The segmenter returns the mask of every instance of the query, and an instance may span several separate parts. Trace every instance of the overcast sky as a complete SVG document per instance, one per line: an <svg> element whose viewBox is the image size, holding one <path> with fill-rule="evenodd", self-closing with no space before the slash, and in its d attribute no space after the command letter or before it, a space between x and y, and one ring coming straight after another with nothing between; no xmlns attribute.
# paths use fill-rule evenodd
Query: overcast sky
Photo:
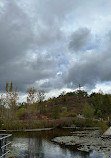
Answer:
<svg viewBox="0 0 111 158"><path fill-rule="evenodd" d="M83 87L89 91L94 90L102 89L106 94L111 92L111 0L39 0L0 0L0 87L1 91L5 85L5 83L12 81L19 91L25 93L27 88L32 87L39 89L44 89L48 94L52 95L56 95L59 91L66 90L72 90L78 87L79 83Z"/></svg>

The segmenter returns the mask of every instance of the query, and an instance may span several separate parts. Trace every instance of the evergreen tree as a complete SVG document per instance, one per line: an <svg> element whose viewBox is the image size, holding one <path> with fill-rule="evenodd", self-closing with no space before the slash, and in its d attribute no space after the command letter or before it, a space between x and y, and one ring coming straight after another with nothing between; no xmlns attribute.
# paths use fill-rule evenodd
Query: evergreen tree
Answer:
<svg viewBox="0 0 111 158"><path fill-rule="evenodd" d="M53 106L52 117L55 119L59 118L59 109L58 105L55 105Z"/></svg>

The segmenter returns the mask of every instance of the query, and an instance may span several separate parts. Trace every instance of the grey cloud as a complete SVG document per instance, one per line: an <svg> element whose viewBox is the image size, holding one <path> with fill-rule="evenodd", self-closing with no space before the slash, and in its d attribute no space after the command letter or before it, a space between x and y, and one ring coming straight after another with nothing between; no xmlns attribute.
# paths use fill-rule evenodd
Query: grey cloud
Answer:
<svg viewBox="0 0 111 158"><path fill-rule="evenodd" d="M30 49L33 39L33 33L30 27L30 24L27 17L22 10L18 7L17 6L14 2L9 2L5 7L6 10L2 16L0 20L0 64L3 63L7 62L10 60L14 60L14 58L18 58L22 55L24 54L27 49Z"/></svg>
<svg viewBox="0 0 111 158"><path fill-rule="evenodd" d="M91 36L90 30L87 28L79 28L78 30L74 32L71 36L71 39L69 44L69 48L74 51L79 51L84 48L88 45L88 42Z"/></svg>
<svg viewBox="0 0 111 158"><path fill-rule="evenodd" d="M45 24L39 25L38 23L37 27L36 38L37 36L36 41L37 45L40 47L48 47L49 45L49 48L52 44L53 41L53 45L54 44L62 41L60 40L63 40L64 36L62 31L61 31L59 26L57 25L45 26Z"/></svg>
<svg viewBox="0 0 111 158"><path fill-rule="evenodd" d="M70 10L71 11L77 6L77 2L74 0L70 0L68 3L67 0L60 0L62 1L56 0L47 0L41 1L37 0L39 1L35 1L37 9L37 13L39 14L40 12L40 16L44 19L46 23L51 24L53 24L51 23L55 21L57 22L62 19L63 21L63 19L67 14L67 12L68 14Z"/></svg>
<svg viewBox="0 0 111 158"><path fill-rule="evenodd" d="M27 11L28 9L27 13L30 17L30 9L32 13L31 14L33 15L31 21L32 19L33 26L31 27L34 27L36 38L36 42L39 48L40 47L47 47L52 45L55 43L59 44L62 40L64 42L65 35L62 29L64 22L65 21L67 16L77 5L77 4L76 0L70 0L68 3L67 0L60 0L62 1L56 0L42 0L44 1L36 0L31 0L30 3L27 3L27 1L23 0L21 0L21 3L20 2L16 2L21 4L18 4L24 9L24 7ZM22 4L24 4L25 2L25 5Z"/></svg>
<svg viewBox="0 0 111 158"><path fill-rule="evenodd" d="M61 89L65 86L63 80L61 75L61 77L59 76L60 77L56 76L54 78L52 77L47 81L46 81L39 86L35 84L36 88L39 89L43 89L47 92L52 90L53 89Z"/></svg>
<svg viewBox="0 0 111 158"><path fill-rule="evenodd" d="M0 86L5 84L6 81L13 81L20 91L25 91L27 87L33 86L37 86L37 82L44 80L43 84L41 84L41 88L46 90L50 90L55 88L59 89L64 87L72 82L73 84L78 83L85 85L87 84L92 85L100 80L102 81L111 80L110 75L110 47L105 51L103 51L103 45L101 53L94 51L91 55L90 53L87 55L70 53L71 49L76 52L76 51L80 51L88 46L92 31L93 26L97 26L92 24L96 22L99 28L100 24L97 17L95 21L96 14L98 15L102 12L97 10L101 4L107 3L103 0L97 0L92 1L86 0L44 0L13 0L9 1L5 0L5 4L0 13ZM67 47L68 40L69 35L74 29L78 31L73 32L71 37L69 46L70 50ZM62 76L57 76L57 72L61 72ZM78 62L74 59L77 54ZM104 30L104 25L102 25L102 30ZM89 10L91 15L87 14ZM106 26L108 23L102 23ZM42 52L48 52L45 54ZM83 28L79 27L83 26ZM92 28L90 26L91 24Z"/></svg>
<svg viewBox="0 0 111 158"><path fill-rule="evenodd" d="M34 83L36 82L34 81L38 81L42 79L48 79L52 77L53 76L55 76L58 70L57 68L57 64L55 60L50 56L46 55L38 55L38 57L33 61L25 61L25 58L24 61L21 61L8 63L8 65L4 65L6 66L2 68L1 67L0 72L1 77L0 80L3 85L7 80L9 81L13 81L16 86L17 86L20 91L22 91L26 90L26 88ZM5 76L4 74L5 71Z"/></svg>
<svg viewBox="0 0 111 158"><path fill-rule="evenodd" d="M110 66L111 68L111 61L110 63L111 58L111 54L110 51L111 47L108 47L106 51L102 51L101 53L98 49L98 52L96 51L95 50L88 54L87 53L83 55L75 62L72 65L69 69L65 78L65 83L68 85L72 84L72 86L80 84L83 86L87 86L91 88L95 86L97 82L100 82L111 81L111 71Z"/></svg>
<svg viewBox="0 0 111 158"><path fill-rule="evenodd" d="M38 80L49 78L56 75L58 66L57 65L57 61L52 57L50 53L45 54L41 53L38 49L37 55L36 52L36 45L37 45L34 33L31 26L30 21L27 16L13 0L12 2L6 3L8 4L4 6L6 11L1 15L0 22L0 77L1 75L0 81L1 85L0 85L2 90L5 85L6 81L13 81L16 86L17 86L19 90L24 91L29 84L29 86ZM31 56L35 55L34 59L29 57L28 54Z"/></svg>

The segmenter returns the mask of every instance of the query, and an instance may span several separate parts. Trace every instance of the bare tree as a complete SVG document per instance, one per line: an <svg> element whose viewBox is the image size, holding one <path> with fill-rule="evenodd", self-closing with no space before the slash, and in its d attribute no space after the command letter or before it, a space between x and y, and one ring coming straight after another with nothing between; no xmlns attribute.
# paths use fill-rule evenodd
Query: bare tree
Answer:
<svg viewBox="0 0 111 158"><path fill-rule="evenodd" d="M32 104L36 102L37 100L37 92L35 88L34 87L32 88L27 89L28 96L27 97L27 103Z"/></svg>
<svg viewBox="0 0 111 158"><path fill-rule="evenodd" d="M39 90L37 93L37 98L39 103L41 103L45 98L45 91L43 90Z"/></svg>

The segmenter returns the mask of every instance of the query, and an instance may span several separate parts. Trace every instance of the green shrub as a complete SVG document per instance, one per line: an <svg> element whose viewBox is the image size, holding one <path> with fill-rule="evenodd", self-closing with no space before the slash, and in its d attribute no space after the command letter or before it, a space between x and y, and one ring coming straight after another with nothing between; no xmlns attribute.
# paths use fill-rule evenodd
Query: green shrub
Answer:
<svg viewBox="0 0 111 158"><path fill-rule="evenodd" d="M20 119L23 115L27 114L27 109L23 108L21 108L16 112L16 116Z"/></svg>
<svg viewBox="0 0 111 158"><path fill-rule="evenodd" d="M86 119L78 118L75 117L73 121L73 124L80 127L91 127L95 126L95 122L90 119Z"/></svg>
<svg viewBox="0 0 111 158"><path fill-rule="evenodd" d="M52 118L56 119L59 118L59 109L58 105L54 105L53 108L52 114Z"/></svg>
<svg viewBox="0 0 111 158"><path fill-rule="evenodd" d="M94 116L94 109L91 105L87 104L85 104L83 111L83 116L89 119L92 119Z"/></svg>
<svg viewBox="0 0 111 158"><path fill-rule="evenodd" d="M67 112L67 107L63 107L61 109L62 111L61 115L62 117L66 116Z"/></svg>
<svg viewBox="0 0 111 158"><path fill-rule="evenodd" d="M98 121L97 126L101 128L101 132L103 133L108 129L108 125L104 122L99 122Z"/></svg>
<svg viewBox="0 0 111 158"><path fill-rule="evenodd" d="M65 116L68 117L76 117L78 115L75 113L69 113Z"/></svg>

